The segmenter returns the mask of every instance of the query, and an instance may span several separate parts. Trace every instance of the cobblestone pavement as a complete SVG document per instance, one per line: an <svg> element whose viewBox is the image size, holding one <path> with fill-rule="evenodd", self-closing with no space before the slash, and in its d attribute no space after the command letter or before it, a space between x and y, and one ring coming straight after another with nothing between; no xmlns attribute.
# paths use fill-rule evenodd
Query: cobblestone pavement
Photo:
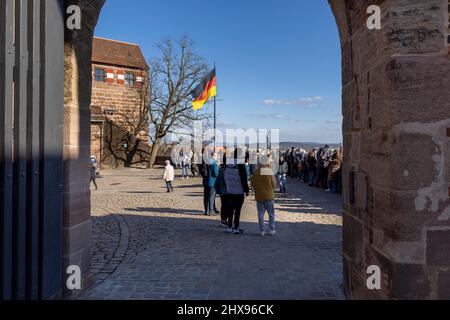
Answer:
<svg viewBox="0 0 450 320"><path fill-rule="evenodd" d="M290 194L279 196L277 200L277 237L259 237L255 204L251 196L246 201L242 216L242 226L247 233L238 236L225 233L219 223L220 217L204 217L202 205L201 179L176 180L174 194L166 194L165 186L160 177L162 170L121 169L114 171L105 171L98 181L99 191L92 191L93 261L92 271L97 283L80 297L84 299L292 299L343 299L342 288L342 278L341 233L342 229L341 198L292 180L288 187Z"/></svg>

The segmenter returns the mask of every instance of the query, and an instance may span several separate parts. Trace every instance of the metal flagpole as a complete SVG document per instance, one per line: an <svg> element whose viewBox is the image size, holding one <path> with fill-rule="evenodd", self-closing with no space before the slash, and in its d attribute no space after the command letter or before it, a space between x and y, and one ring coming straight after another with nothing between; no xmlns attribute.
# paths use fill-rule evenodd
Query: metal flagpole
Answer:
<svg viewBox="0 0 450 320"><path fill-rule="evenodd" d="M216 141L217 119L217 110L216 97L217 93L214 97L214 153L216 150ZM216 64L214 61L214 70L216 70Z"/></svg>
<svg viewBox="0 0 450 320"><path fill-rule="evenodd" d="M216 101L216 97L214 97L214 148L215 150L213 151L216 151L216 136L217 132L216 134L217 126L217 110Z"/></svg>

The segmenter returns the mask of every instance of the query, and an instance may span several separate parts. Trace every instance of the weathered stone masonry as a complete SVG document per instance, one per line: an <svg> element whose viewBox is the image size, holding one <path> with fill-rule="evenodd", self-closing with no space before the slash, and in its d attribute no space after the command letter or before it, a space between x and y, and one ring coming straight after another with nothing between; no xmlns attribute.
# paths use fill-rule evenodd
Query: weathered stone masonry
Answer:
<svg viewBox="0 0 450 320"><path fill-rule="evenodd" d="M90 244L91 238L89 172L90 142L90 111L92 83L92 75L90 62L92 47L92 40L95 26L104 1L76 0L66 0L64 5L69 6L73 4L79 5L82 10L82 26L81 30L70 31L66 29L65 40L65 68L64 131L65 186L64 195L64 271L68 265L80 265L84 276L83 286L88 286L91 278L89 274L91 262Z"/></svg>
<svg viewBox="0 0 450 320"><path fill-rule="evenodd" d="M130 142L130 136L141 140L140 149L149 152L148 137L148 117L143 110L145 95L144 96L146 74L148 66L139 46L135 44L100 38L94 38L93 45L92 68L93 76L91 106L91 155L95 155L99 162L103 165L116 165L118 158L125 159L123 144ZM105 76L95 80L95 70L103 71ZM126 83L126 75L133 75L135 83ZM140 153L132 158L137 163L141 162ZM145 152L141 153L145 157Z"/></svg>
<svg viewBox="0 0 450 320"><path fill-rule="evenodd" d="M354 298L386 298L411 299L450 298L450 241L449 160L449 139L446 132L450 124L449 86L450 82L448 44L446 40L448 32L448 1L436 0L424 1L330 1L339 26L343 57L343 100L345 159L344 213L344 267L347 295ZM379 265L383 273L382 291L368 291L366 285L366 268L371 265ZM382 30L372 31L366 27L366 8L373 3L382 7Z"/></svg>
<svg viewBox="0 0 450 320"><path fill-rule="evenodd" d="M448 0L371 0L329 0L339 28L342 50L344 137L345 160L344 177L344 265L346 294L351 298L391 299L450 298L450 195L449 156L450 101L449 20ZM89 191L87 166L89 137L84 126L89 124L90 86L91 68L84 62L90 59L92 34L104 0L79 1L65 1L78 4L83 8L83 29L66 35L66 90L65 94L66 170L66 261L81 261L86 272L89 262ZM366 268L371 265L380 265L383 274L382 291L369 291L366 286ZM378 3L382 9L382 30L367 30L367 6Z"/></svg>

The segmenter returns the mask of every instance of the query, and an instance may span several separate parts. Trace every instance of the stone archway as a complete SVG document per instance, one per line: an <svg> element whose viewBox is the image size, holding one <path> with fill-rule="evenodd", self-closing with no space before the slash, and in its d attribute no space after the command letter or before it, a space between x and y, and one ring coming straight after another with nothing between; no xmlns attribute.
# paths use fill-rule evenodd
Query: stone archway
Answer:
<svg viewBox="0 0 450 320"><path fill-rule="evenodd" d="M345 159L344 178L344 269L346 294L351 299L417 299L450 298L450 257L447 253L450 239L450 147L450 115L448 86L450 81L448 1L440 0L410 3L400 0L329 0L337 22L342 46L344 138ZM89 270L90 204L87 170L89 151L89 111L91 87L91 67L85 61L90 61L92 36L104 0L69 0L66 4L78 4L83 10L83 25L80 31L66 32L65 66L65 179L65 264L80 264L85 272ZM382 10L382 30L369 30L366 25L368 5L378 4ZM382 290L367 290L367 268L372 265L380 266L382 274Z"/></svg>

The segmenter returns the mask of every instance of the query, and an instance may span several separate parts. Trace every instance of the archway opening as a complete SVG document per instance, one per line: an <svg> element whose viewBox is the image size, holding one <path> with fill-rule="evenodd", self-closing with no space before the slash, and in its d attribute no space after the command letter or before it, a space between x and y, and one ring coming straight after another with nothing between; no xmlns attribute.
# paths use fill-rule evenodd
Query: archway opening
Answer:
<svg viewBox="0 0 450 320"><path fill-rule="evenodd" d="M343 141L344 161L343 175L344 229L343 249L344 257L344 284L348 296L360 298L441 298L446 296L445 284L447 279L445 253L445 241L440 241L448 235L448 114L442 103L446 99L430 84L434 82L431 70L445 70L448 66L448 44L445 40L448 25L447 8L443 1L428 3L413 3L378 1L375 12L382 22L381 29L369 27L366 23L369 9L373 4L368 1L330 1L340 34L342 58ZM376 288L372 291L367 285L367 270L380 270ZM88 27L93 27L103 1L99 1L87 11L93 16ZM420 163L422 156L433 161L436 166L424 168ZM266 104L275 105L283 101L268 98ZM424 99L428 101L429 109L420 108ZM447 73L438 72L440 79L446 79ZM411 24L411 15L420 22ZM90 53L88 44L82 51ZM416 150L424 151L421 156L417 156ZM90 96L90 89L85 91Z"/></svg>
<svg viewBox="0 0 450 320"><path fill-rule="evenodd" d="M211 279L209 287L202 281L190 281L193 287L169 291L174 296L191 297L198 285L203 285L203 297L220 297L214 283L222 283L222 289L229 287L229 298L237 298L246 292L248 298L343 298L342 257L342 202L339 193L329 194L328 167L322 161L331 159L333 152L342 148L341 81L341 62L338 32L329 5L325 2L310 4L291 1L281 8L275 1L262 4L256 14L251 5L239 2L212 5L211 12L219 12L207 30L199 24L185 24L186 18L194 15L196 10L190 5L179 2L176 10L171 6L136 1L126 8L116 2L106 2L96 28L93 46L92 139L97 159L101 159L103 170L98 180L99 192L92 186L93 238L93 273L100 283L89 293L93 298L109 281L110 277L128 268L125 261L141 258L164 248L170 252L166 257L169 266L179 260L176 253L188 255L198 263L204 277ZM155 58L161 58L161 41L171 37L176 48L178 40L187 37L194 42L191 49L204 58L210 70L216 65L218 95L217 100L217 128L223 138L215 140L219 151L224 147L247 147L249 153L271 147L286 158L289 178L288 193L277 193L276 207L279 242L291 242L290 251L277 242L258 247L260 233L254 196L248 197L242 211L241 226L247 233L240 239L231 237L218 227L221 217L204 217L202 179L180 180L182 169L176 170L175 192L167 195L165 185L159 178L161 167L148 171L146 159L135 155L136 161L129 169L124 157L116 152L121 149L132 149L133 142L113 131L112 127L130 127L130 118L127 114L139 101L131 102L128 84L122 76L136 73L136 59L142 57L152 71ZM170 129L176 133L165 138L158 159L169 160L182 166L184 148L171 152L186 140L195 126L193 121ZM231 284L223 281L232 263L257 267L272 283L266 288L255 287L256 275L240 266L243 279L239 289L233 294ZM150 14L153 25L160 26L153 32L141 31L151 27L135 8L148 8L159 14ZM243 130L246 140L226 142L227 131ZM155 122L150 121L149 144L154 144ZM196 275L193 264L187 263L187 281ZM154 263L152 273L161 273L168 265ZM213 116L213 105L209 104L200 113ZM115 24L118 18L136 22L132 25ZM287 265L281 270L272 264L285 259ZM167 276L168 285L178 285L177 279ZM282 285L290 278L292 282L283 294ZM268 259L259 259L268 250L273 252ZM278 130L280 134L260 134L265 131ZM202 241L208 242L206 251L200 249ZM224 273L215 275L209 274L222 268ZM151 294L152 287L150 283L147 291L140 295ZM200 123L207 126L213 123L211 119ZM189 249L190 245L198 249L196 255ZM171 53L181 55L182 51L175 48ZM98 139L103 135L104 144L98 145ZM251 141L253 129L258 140ZM326 154L322 152L326 144L330 147ZM333 174L339 175L340 162ZM211 270L209 261L215 260ZM167 244L167 233L172 240ZM316 154L307 156L314 149ZM151 258L160 259L157 254ZM218 197L217 209L221 202Z"/></svg>

